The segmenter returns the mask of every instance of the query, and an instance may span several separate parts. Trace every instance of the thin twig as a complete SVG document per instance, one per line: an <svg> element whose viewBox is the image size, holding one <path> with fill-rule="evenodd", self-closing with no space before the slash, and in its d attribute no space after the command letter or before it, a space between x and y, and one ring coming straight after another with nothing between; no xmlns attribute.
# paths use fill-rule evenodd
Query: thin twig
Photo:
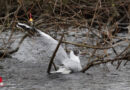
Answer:
<svg viewBox="0 0 130 90"><path fill-rule="evenodd" d="M18 44L18 45L15 49L10 51L4 50L5 51L0 51L0 58L7 57L8 57L12 54L18 51L20 47L20 46L25 39L28 35L29 34L25 34L21 39L19 43Z"/></svg>

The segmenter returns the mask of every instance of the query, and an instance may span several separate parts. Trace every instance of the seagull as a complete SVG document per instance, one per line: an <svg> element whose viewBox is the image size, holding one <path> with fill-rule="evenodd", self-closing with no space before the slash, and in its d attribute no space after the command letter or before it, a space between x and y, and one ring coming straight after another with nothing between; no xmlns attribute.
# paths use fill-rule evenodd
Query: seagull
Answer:
<svg viewBox="0 0 130 90"><path fill-rule="evenodd" d="M83 69L82 68L80 61L79 56L76 56L72 50L71 50L69 55L66 53L62 46L61 45L59 49L63 50L62 51L59 55L63 55L61 57L63 58L57 61L61 62L60 63L59 68L57 71L53 71L50 73L58 73L65 74L69 74L73 72L79 72ZM56 44L57 46L58 42L58 41L53 38L49 35L34 27L32 27L26 24L22 23L17 23L16 27L23 29L28 32L30 32L30 31L38 33L40 36L41 37L43 37L43 40L46 40L53 43L50 44Z"/></svg>

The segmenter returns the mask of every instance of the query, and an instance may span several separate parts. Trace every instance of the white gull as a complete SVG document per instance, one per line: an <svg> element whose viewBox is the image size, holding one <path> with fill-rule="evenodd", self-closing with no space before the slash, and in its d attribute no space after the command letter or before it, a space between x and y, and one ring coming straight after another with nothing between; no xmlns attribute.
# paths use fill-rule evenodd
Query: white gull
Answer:
<svg viewBox="0 0 130 90"><path fill-rule="evenodd" d="M61 51L59 55L61 55L62 55L63 58L60 58L58 61L60 62L59 65L63 65L64 66L59 66L59 69L56 71L51 72L54 73L68 74L72 72L78 72L82 70L82 68L79 57L74 54L72 50L70 51L70 55L68 56L64 49L63 50L63 46L62 48L61 45L59 49L62 50L62 54L61 53ZM54 45L55 47L58 43L58 41L57 41L51 37L51 36L45 33L38 29L32 27L26 24L22 23L18 23L17 26L18 28L27 29L25 30L30 30L34 29L32 30L36 29L34 30L39 33L41 37L43 37L44 40L51 42L50 44L56 44ZM49 44L48 42L47 44Z"/></svg>

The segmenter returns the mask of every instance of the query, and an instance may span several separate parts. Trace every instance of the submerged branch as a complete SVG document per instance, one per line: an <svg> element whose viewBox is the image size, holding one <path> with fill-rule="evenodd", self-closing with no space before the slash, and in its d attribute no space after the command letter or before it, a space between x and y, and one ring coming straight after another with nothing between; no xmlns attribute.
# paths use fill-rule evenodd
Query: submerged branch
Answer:
<svg viewBox="0 0 130 90"><path fill-rule="evenodd" d="M59 48L62 42L64 35L64 33L63 33L60 40L59 39L59 43L58 43L56 48L51 58L48 66L47 72L49 75L51 70L52 64L54 64L54 59Z"/></svg>
<svg viewBox="0 0 130 90"><path fill-rule="evenodd" d="M10 57L10 55L18 51L20 47L20 46L25 39L28 35L29 34L25 34L21 39L20 42L19 42L17 47L13 50L7 51L9 50L0 51L0 57L2 58L6 57Z"/></svg>
<svg viewBox="0 0 130 90"><path fill-rule="evenodd" d="M81 71L82 73L83 71L83 73L91 67L93 66L102 64L110 62L121 61L119 60L123 61L130 61L130 59L127 58L130 58L130 56L125 56L123 57L111 59L101 60L96 60L92 61L85 66ZM126 59L127 59L128 60L126 60Z"/></svg>

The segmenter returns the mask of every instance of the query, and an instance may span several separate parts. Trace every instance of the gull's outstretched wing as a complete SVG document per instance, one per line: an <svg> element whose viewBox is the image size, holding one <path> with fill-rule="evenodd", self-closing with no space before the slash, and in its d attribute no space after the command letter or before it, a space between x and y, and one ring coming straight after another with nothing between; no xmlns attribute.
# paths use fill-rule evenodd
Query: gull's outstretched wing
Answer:
<svg viewBox="0 0 130 90"><path fill-rule="evenodd" d="M53 53L58 43L58 42L49 35L43 32L38 29L32 27L22 23L18 23L17 26L18 27L27 30L25 31L29 31L31 30L36 32L40 34L40 37L35 37L35 43L32 43L32 41L30 38L29 42L31 43L31 47L29 47L30 52L34 53L38 53L41 52L45 51L44 52L43 55L39 56L35 55L31 55L31 56L30 55L27 50L29 49L27 49L22 48L25 50L24 53L26 50L28 52L25 55L29 55L29 57L33 56L31 57L34 57L34 59L39 59L37 58L45 56L47 57L51 57L51 56ZM70 52L70 57L68 57L67 53L65 51L61 45L56 55L55 62L57 61L60 63L56 63L60 65L61 64L65 67L63 68L60 67L59 70L56 71L56 73L60 73L65 74L72 72L70 71L76 72L80 71L82 68L80 62L80 60L78 56L74 55L73 51ZM29 59L28 56L27 59Z"/></svg>

